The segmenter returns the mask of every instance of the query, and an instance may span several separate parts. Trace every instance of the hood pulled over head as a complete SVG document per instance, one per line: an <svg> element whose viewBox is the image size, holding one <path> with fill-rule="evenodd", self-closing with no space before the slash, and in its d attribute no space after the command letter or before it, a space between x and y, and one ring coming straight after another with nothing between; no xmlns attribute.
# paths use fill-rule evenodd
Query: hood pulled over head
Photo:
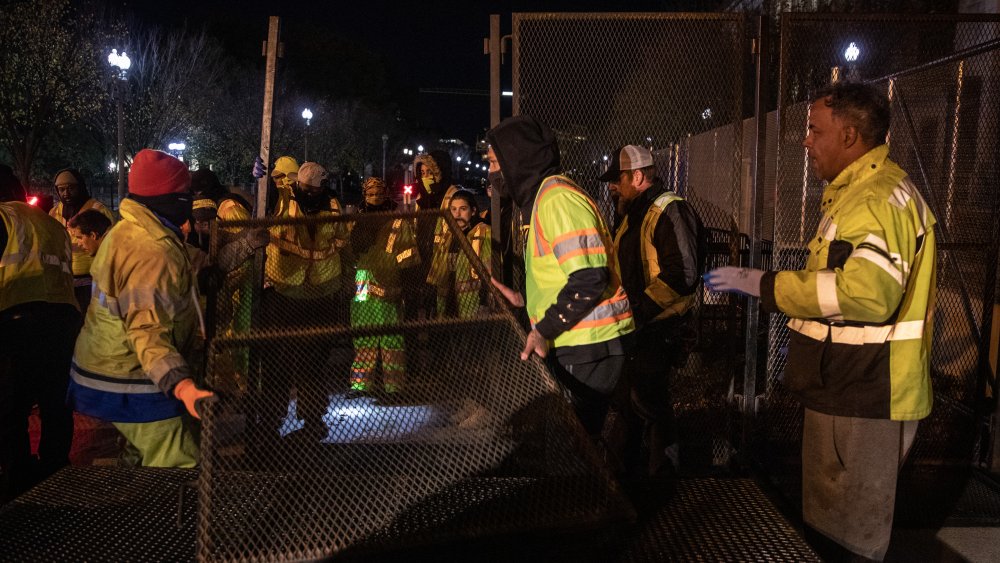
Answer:
<svg viewBox="0 0 1000 563"><path fill-rule="evenodd" d="M511 198L521 210L523 221L529 221L534 200L543 178L560 173L560 156L556 136L549 127L530 116L517 116L506 119L496 127L487 132L486 139L496 155L504 181L505 196Z"/></svg>

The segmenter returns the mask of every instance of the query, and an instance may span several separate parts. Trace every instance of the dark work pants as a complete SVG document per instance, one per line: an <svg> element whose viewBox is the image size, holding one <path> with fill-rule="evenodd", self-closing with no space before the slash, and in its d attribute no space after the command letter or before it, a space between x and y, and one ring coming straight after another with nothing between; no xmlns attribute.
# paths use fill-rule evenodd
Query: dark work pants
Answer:
<svg viewBox="0 0 1000 563"><path fill-rule="evenodd" d="M262 378L260 406L264 430L275 435L286 417L292 388L296 388L298 417L305 421L305 429L308 434L322 437L326 436L326 424L321 420L327 409L335 375L327 365L334 342L328 338L295 338L261 349ZM283 296L272 290L266 290L263 298L264 318L268 328L279 331L293 329L338 325L344 322L346 306L337 306L335 297L311 299L296 299ZM342 378L345 385L348 374L345 368Z"/></svg>
<svg viewBox="0 0 1000 563"><path fill-rule="evenodd" d="M588 434L595 439L601 434L609 407L612 393L621 375L625 362L625 355L609 355L591 362L567 363L558 359L552 350L548 356L550 368L566 389L573 408Z"/></svg>
<svg viewBox="0 0 1000 563"><path fill-rule="evenodd" d="M73 412L66 404L69 369L76 337L80 329L80 314L72 305L35 302L13 307L0 313L0 458L5 484L0 496L10 498L28 489L69 463L68 457L73 435ZM39 406L41 430L37 461L32 458L28 430L28 418L35 403Z"/></svg>
<svg viewBox="0 0 1000 563"><path fill-rule="evenodd" d="M662 455L665 448L677 442L677 434L671 392L672 373L681 363L687 354L684 340L686 332L686 319L672 318L645 326L636 332L636 344L625 365L623 384L616 394L616 408L620 410L626 426L626 437L624 459L626 471L630 473L651 474L657 472L664 462ZM644 454L648 454L649 460L644 460Z"/></svg>

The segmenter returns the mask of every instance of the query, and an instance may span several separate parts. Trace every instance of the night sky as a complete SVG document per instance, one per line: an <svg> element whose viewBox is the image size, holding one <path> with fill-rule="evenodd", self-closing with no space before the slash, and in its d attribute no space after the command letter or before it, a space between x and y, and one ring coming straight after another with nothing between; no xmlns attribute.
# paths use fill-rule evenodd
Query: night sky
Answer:
<svg viewBox="0 0 1000 563"><path fill-rule="evenodd" d="M241 1L172 0L167 11L161 1L134 0L122 3L142 17L170 25L205 25L210 34L222 40L234 57L260 61L260 44L266 36L268 15L282 16L282 39L285 44L285 62L300 76L317 73L314 90L328 90L333 96L344 89L328 67L320 46L325 41L343 41L370 52L387 68L389 95L408 114L417 118L421 127L439 130L443 135L457 137L471 143L489 123L489 98L485 96L422 94L418 90L432 88L487 90L489 79L489 57L483 54L483 38L489 35L489 14L501 14L501 32L510 33L510 14L516 12L698 11L712 8L720 2L686 1L645 1L617 2L588 0L525 2L459 2L452 0L435 0L411 3L365 0L355 2L311 1ZM501 73L509 77L509 65Z"/></svg>

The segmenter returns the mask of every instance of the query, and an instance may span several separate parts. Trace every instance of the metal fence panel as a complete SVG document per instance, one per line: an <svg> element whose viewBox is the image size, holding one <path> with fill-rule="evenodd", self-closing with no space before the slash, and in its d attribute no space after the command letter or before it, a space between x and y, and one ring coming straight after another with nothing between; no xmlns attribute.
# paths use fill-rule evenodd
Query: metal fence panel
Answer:
<svg viewBox="0 0 1000 563"><path fill-rule="evenodd" d="M922 423L911 457L915 463L969 465L975 452L984 381L981 360L989 339L983 336L984 312L992 307L996 277L998 188L1000 181L997 156L1000 147L1000 50L996 47L965 58L930 65L964 49L1000 38L1000 18L979 16L879 16L783 14L781 25L781 65L774 243L776 269L799 269L805 265L807 239L814 235L818 223L822 185L811 173L802 144L807 129L809 91L830 82L832 74L842 79L870 80L890 96L892 123L889 136L890 156L906 170L936 215L939 241L938 288L931 363L935 403L931 416ZM784 315L771 316L765 411L760 426L764 439L760 460L776 460L774 477L787 480L786 491L797 497L797 471L802 409L781 387L788 336ZM843 57L852 44L861 50L857 61L847 62Z"/></svg>
<svg viewBox="0 0 1000 563"><path fill-rule="evenodd" d="M367 556L448 542L475 541L541 529L563 531L592 530L633 517L630 506L621 497L553 379L538 360L519 361L525 335L488 282L488 273L455 223L436 211L221 223L215 239L226 238L228 230L268 228L271 238L262 273L249 260L227 277L218 293L214 338L208 360L208 383L226 398L204 416L197 554L202 561L319 559L337 554ZM423 282L437 263L462 272L464 261L467 279L457 275L449 297ZM457 244L453 268L434 260L437 248L433 227L440 219Z"/></svg>
<svg viewBox="0 0 1000 563"><path fill-rule="evenodd" d="M628 143L651 147L660 177L693 204L706 226L715 230L710 265L727 265L741 251L733 229L740 223L744 78L750 50L743 14L613 13L514 13L513 18L513 78L515 114L529 114L548 124L558 135L563 169L596 199L609 224L615 224L615 207L606 185L596 178L606 170L615 148ZM736 354L718 354L719 349L742 350L738 301L724 296L701 294L696 314L700 334L699 347L672 381L684 463L693 466L726 465L735 446L731 380L740 360Z"/></svg>

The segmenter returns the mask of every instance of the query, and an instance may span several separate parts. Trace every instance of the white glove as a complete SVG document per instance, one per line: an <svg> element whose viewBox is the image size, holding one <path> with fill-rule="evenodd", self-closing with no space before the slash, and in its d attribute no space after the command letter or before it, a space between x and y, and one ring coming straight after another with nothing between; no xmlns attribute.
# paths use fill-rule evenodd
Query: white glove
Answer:
<svg viewBox="0 0 1000 563"><path fill-rule="evenodd" d="M705 274L703 278L707 287L713 291L738 293L755 297L760 297L760 289L761 279L765 272L764 270L728 266L715 269Z"/></svg>

